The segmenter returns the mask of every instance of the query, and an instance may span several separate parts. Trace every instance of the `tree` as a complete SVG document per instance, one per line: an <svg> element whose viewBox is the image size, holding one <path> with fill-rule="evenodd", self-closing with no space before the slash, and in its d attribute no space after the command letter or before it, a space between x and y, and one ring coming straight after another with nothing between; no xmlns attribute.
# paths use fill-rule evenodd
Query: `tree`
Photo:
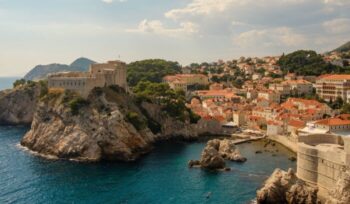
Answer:
<svg viewBox="0 0 350 204"><path fill-rule="evenodd" d="M15 88L21 85L25 85L26 84L26 80L24 79L18 79L20 80L16 80L13 84L14 89Z"/></svg>
<svg viewBox="0 0 350 204"><path fill-rule="evenodd" d="M127 65L127 76L128 84L131 86L135 86L138 82L143 81L147 81L159 83L162 82L163 77L167 75L171 75L181 73L181 66L176 62L168 61L160 59L148 59L150 60L145 60L133 62Z"/></svg>
<svg viewBox="0 0 350 204"><path fill-rule="evenodd" d="M186 105L185 95L184 91L180 90L174 90L170 88L168 84L162 83L154 83L146 81L141 81L133 88L133 92L134 92L139 103L143 101L155 102L161 106L163 111L164 111L169 115L179 120L184 121L188 112Z"/></svg>
<svg viewBox="0 0 350 204"><path fill-rule="evenodd" d="M279 60L278 63L281 67L282 70L284 74L289 73L295 73L299 75L313 75L317 76L322 74L333 73L345 73L346 70L338 66L333 65L324 61L321 55L318 54L314 51L299 50L299 51L294 52L287 55L282 56Z"/></svg>

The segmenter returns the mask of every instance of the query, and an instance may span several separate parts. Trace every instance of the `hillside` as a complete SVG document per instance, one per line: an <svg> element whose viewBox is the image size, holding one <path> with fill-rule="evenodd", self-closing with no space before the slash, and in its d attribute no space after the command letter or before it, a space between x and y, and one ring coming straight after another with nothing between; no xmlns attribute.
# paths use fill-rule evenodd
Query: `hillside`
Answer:
<svg viewBox="0 0 350 204"><path fill-rule="evenodd" d="M350 41L337 48L332 51L342 52L346 52L350 51Z"/></svg>
<svg viewBox="0 0 350 204"><path fill-rule="evenodd" d="M95 62L89 59L85 58L79 58L69 65L61 64L55 64L57 63L46 65L38 65L35 67L24 76L24 79L29 80L37 80L44 79L46 78L48 74L53 73L67 71L86 71L90 68L88 67Z"/></svg>
<svg viewBox="0 0 350 204"><path fill-rule="evenodd" d="M135 86L138 82L143 81L157 82L156 83L162 82L162 78L167 75L169 75L181 73L181 66L177 63L179 62L168 61L160 59L150 59L146 60L138 61L128 64L127 69L128 77L127 75L128 84L131 86Z"/></svg>
<svg viewBox="0 0 350 204"><path fill-rule="evenodd" d="M301 50L285 55L284 55L279 59L278 63L281 67L284 74L289 73L295 73L299 75L309 75L318 76L323 74L334 73L346 73L350 72L347 69L340 67L327 63L323 60L322 56L311 50Z"/></svg>

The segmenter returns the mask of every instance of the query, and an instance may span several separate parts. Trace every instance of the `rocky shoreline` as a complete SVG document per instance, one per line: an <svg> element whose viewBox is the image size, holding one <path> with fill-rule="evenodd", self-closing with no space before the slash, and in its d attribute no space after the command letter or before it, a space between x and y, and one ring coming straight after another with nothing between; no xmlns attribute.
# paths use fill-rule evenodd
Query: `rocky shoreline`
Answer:
<svg viewBox="0 0 350 204"><path fill-rule="evenodd" d="M109 87L94 89L86 101L72 92L64 91L42 93L42 84L34 82L14 89L0 92L0 110L4 109L0 115L0 125L26 125L31 124L31 128L21 141L21 145L35 152L39 155L79 161L99 161L103 160L118 161L133 161L148 153L152 150L154 142L175 139L181 139L189 141L197 140L203 132L197 125L175 119L164 113L159 105L148 102L136 104L133 97L119 89ZM144 123L150 120L157 124L161 124L157 132L153 132Z"/></svg>

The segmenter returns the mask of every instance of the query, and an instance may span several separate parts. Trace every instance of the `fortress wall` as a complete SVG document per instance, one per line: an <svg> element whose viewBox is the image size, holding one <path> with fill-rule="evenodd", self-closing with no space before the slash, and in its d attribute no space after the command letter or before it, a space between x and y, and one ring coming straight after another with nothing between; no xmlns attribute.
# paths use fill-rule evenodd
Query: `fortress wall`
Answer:
<svg viewBox="0 0 350 204"><path fill-rule="evenodd" d="M310 145L315 145L324 143L331 144L337 144L342 145L344 144L341 137L335 135L325 134L312 134L314 135L303 136L299 136L298 141L298 142L303 143Z"/></svg>
<svg viewBox="0 0 350 204"><path fill-rule="evenodd" d="M82 94L88 85L89 83L89 78L81 78L63 77L60 77L56 78L49 78L48 88L61 88L63 89L77 91L77 92Z"/></svg>
<svg viewBox="0 0 350 204"><path fill-rule="evenodd" d="M341 145L344 143L342 137L331 135L325 135L312 135L302 138L303 143L298 143L298 150L297 173L298 177L303 180L311 184L318 186L322 192L327 192L335 185L336 181L341 175L344 172L349 159L346 152L343 150Z"/></svg>
<svg viewBox="0 0 350 204"><path fill-rule="evenodd" d="M315 185L317 184L318 176L317 172L318 170L318 151L315 149L309 146L302 143L299 143L298 147L297 166L297 176L301 179Z"/></svg>

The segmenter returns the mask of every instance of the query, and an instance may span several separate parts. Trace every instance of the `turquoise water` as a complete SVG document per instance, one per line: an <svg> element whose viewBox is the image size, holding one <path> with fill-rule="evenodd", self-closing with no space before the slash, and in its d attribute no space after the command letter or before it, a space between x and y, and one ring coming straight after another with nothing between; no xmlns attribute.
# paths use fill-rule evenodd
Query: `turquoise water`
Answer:
<svg viewBox="0 0 350 204"><path fill-rule="evenodd" d="M0 90L8 89L13 87L13 82L18 79L20 78L18 77L0 77Z"/></svg>
<svg viewBox="0 0 350 204"><path fill-rule="evenodd" d="M243 144L239 146L241 153L249 159L243 164L228 162L228 166L234 169L230 172L209 172L198 169L187 169L187 162L191 159L198 159L205 143L201 142L196 143L168 142L158 144L153 152L137 162L133 163L82 163L63 161L46 160L32 155L16 146L22 137L28 129L27 127L0 127L0 203L128 203L137 204L149 203L153 204L162 203L224 203L249 203L255 196L255 191L277 166L286 169L290 167L295 168L295 164L288 160L289 151L280 146L278 155L274 157L269 153L255 154L255 151L263 149L263 143ZM211 196L206 198L209 192Z"/></svg>

